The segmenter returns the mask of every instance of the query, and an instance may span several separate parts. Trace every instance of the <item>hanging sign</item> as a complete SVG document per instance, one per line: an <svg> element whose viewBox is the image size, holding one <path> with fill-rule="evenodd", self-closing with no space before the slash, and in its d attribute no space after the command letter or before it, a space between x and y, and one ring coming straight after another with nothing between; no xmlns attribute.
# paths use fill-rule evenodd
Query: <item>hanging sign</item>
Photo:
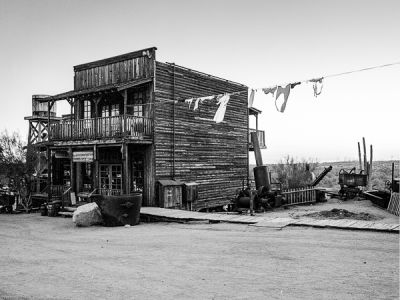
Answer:
<svg viewBox="0 0 400 300"><path fill-rule="evenodd" d="M64 151L55 151L55 158L69 158L68 152Z"/></svg>
<svg viewBox="0 0 400 300"><path fill-rule="evenodd" d="M93 152L94 151L76 151L78 152L73 152L73 162L93 162L94 157Z"/></svg>

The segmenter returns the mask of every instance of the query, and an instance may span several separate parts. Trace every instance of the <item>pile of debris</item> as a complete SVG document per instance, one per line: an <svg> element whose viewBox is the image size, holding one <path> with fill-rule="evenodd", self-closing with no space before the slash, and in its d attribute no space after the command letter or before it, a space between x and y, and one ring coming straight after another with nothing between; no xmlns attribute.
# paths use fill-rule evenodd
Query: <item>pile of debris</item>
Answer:
<svg viewBox="0 0 400 300"><path fill-rule="evenodd" d="M381 218L365 212L355 213L351 212L345 209L337 209L335 208L329 211L324 211L316 212L304 215L302 216L309 217L310 217L318 219L346 219L363 220L368 221L377 220Z"/></svg>

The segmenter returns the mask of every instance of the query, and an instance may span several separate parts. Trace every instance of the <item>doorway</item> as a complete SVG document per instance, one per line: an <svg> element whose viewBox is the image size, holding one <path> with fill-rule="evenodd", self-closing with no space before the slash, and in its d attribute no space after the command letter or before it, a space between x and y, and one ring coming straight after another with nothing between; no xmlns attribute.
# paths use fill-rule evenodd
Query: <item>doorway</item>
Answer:
<svg viewBox="0 0 400 300"><path fill-rule="evenodd" d="M100 173L99 180L100 180L99 187L100 193L104 195L122 195L122 164L99 164L100 169Z"/></svg>

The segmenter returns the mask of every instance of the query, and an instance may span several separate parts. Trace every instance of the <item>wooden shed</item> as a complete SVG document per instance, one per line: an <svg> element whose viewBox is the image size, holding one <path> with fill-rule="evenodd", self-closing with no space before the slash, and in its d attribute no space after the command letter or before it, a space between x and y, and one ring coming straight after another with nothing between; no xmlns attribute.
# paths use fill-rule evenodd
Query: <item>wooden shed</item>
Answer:
<svg viewBox="0 0 400 300"><path fill-rule="evenodd" d="M196 202L191 204L191 208L197 210L226 204L233 198L237 189L248 181L249 130L257 130L263 139L265 134L257 129L249 129L249 116L247 86L173 64L156 61L156 48L149 48L122 55L75 66L74 90L52 96L34 99L40 103L46 103L48 111L47 116L41 115L46 131L39 140L34 138L35 132L30 133L29 142L47 155L47 191L50 197L62 197L64 201L76 200L84 201L93 194L127 194L134 191L143 192L143 206L164 206L156 196L157 182L168 180L184 183L193 182L198 184ZM230 97L224 119L220 124L212 121L217 109L217 101L203 101L195 111L183 100L192 98L233 92L241 92ZM70 113L60 118L53 116L53 105L62 99L70 104ZM257 116L260 111L252 109L249 114ZM27 117L31 127L32 118Z"/></svg>

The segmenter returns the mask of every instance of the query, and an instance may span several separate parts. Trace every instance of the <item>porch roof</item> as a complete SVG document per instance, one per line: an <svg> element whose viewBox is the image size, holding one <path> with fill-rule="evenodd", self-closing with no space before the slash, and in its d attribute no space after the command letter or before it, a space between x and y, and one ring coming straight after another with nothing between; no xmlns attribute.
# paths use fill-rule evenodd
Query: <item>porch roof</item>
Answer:
<svg viewBox="0 0 400 300"><path fill-rule="evenodd" d="M134 80L127 82L115 84L111 84L82 90L73 90L55 95L39 99L36 100L39 102L46 102L62 100L78 97L91 94L108 92L115 91L119 91L151 82L154 78L147 78L139 80Z"/></svg>

